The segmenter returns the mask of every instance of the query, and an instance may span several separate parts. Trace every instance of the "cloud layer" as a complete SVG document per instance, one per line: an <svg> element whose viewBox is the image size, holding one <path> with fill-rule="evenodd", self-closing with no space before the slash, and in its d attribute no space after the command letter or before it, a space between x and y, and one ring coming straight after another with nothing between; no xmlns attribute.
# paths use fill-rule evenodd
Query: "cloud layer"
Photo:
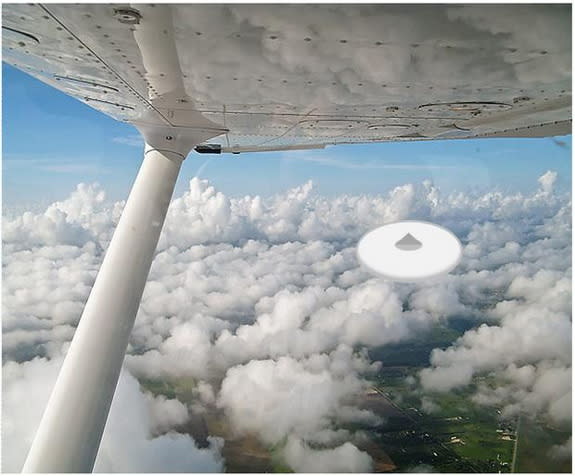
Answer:
<svg viewBox="0 0 575 476"><path fill-rule="evenodd" d="M521 410L538 413L555 422L564 423L571 419L571 270L570 266L571 198L554 192L555 172L542 175L533 194L455 193L445 196L430 182L403 185L377 197L343 195L332 199L315 195L311 181L275 197L228 198L204 180L191 179L188 190L171 204L130 343L129 353L96 468L102 471L218 471L224 466L219 455L222 442L212 438L209 448L198 450L189 436L175 433L174 428L188 420L190 410L180 402L143 394L134 378L195 378L198 406L223 411L236 434L255 434L265 445L280 447L284 461L296 471L369 471L372 459L356 446L357 435L345 428L347 423L380 424L377 416L354 405L354 397L364 391L377 365L368 359L366 349L406 340L453 316L464 316L476 324L449 348L432 352L430 367L421 372L419 382L426 393L445 391L470 384L475 375L493 374L500 383L496 388L481 386L473 398L477 403L502 406L506 416ZM4 390L3 435L5 470L19 471L50 390L124 203L108 204L100 187L80 184L67 200L53 204L42 214L27 213L3 222L4 257L3 317ZM384 223L407 218L433 221L454 230L464 245L464 260L450 276L419 285L397 284L375 278L358 265L354 246L364 233ZM24 409L22 395L34 394ZM432 399L423 404L432 412Z"/></svg>

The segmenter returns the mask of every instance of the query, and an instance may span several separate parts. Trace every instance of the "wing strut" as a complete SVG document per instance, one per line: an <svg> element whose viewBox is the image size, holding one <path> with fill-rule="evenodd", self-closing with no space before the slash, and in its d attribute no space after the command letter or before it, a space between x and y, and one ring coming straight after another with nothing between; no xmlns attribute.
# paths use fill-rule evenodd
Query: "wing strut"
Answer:
<svg viewBox="0 0 575 476"><path fill-rule="evenodd" d="M108 249L71 344L22 472L90 472L93 466L121 368L125 352L154 253L183 158L179 153L155 150L147 145L144 160Z"/></svg>
<svg viewBox="0 0 575 476"><path fill-rule="evenodd" d="M182 162L195 145L227 131L196 112L190 111L178 116L176 112L179 102L193 102L184 89L173 33L171 8L166 5L137 5L139 17L134 33L152 86L149 96L151 107L149 115L134 123L145 138L146 144L143 162L107 251L23 468L23 472L92 472L120 372L126 349L159 237Z"/></svg>

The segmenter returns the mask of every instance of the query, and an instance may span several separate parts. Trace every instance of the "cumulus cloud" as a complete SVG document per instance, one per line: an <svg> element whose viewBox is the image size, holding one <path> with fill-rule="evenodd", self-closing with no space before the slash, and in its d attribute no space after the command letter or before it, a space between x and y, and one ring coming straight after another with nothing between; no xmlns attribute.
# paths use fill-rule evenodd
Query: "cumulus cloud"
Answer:
<svg viewBox="0 0 575 476"><path fill-rule="evenodd" d="M112 405L95 466L95 471L107 473L114 472L126 473L141 472L221 472L223 468L220 452L223 442L220 438L209 437L209 448L197 449L191 436L170 432L155 437L150 436L155 432L164 432L173 426L187 420L187 409L180 403L174 400L154 399L142 393L136 380L129 373L122 373Z"/></svg>
<svg viewBox="0 0 575 476"><path fill-rule="evenodd" d="M20 364L13 361L8 361L3 364L2 372L2 472L20 472L41 418L61 365L61 359L48 360L39 358L34 359Z"/></svg>
<svg viewBox="0 0 575 476"><path fill-rule="evenodd" d="M368 364L352 356L351 348L341 347L329 355L321 354L299 361L289 357L282 357L277 360L254 360L246 364L230 368L223 381L218 404L224 408L231 422L238 431L258 433L267 443L276 444L289 435L295 435L313 440L316 434L330 425L330 420L336 420L340 418L345 401L358 393L366 385L357 376L357 370L368 370ZM355 420L358 415L351 415Z"/></svg>
<svg viewBox="0 0 575 476"><path fill-rule="evenodd" d="M549 452L549 456L554 459L562 461L563 460L567 460L571 458L572 454L572 436L568 440L561 444L555 445L550 448Z"/></svg>
<svg viewBox="0 0 575 476"><path fill-rule="evenodd" d="M167 399L164 395L154 396L148 393L146 396L150 418L150 430L152 434L161 434L167 432L173 428L188 421L189 417L188 408L176 399Z"/></svg>
<svg viewBox="0 0 575 476"><path fill-rule="evenodd" d="M490 374L498 379L496 388L480 384L473 398L479 404L502 406L505 416L523 410L544 415L556 423L569 421L571 413L571 290L570 245L570 198L555 191L555 172L542 175L533 194L505 194L500 192L443 194L430 182L402 185L381 196L317 196L311 181L277 196L228 198L205 180L191 179L188 190L171 204L129 345L126 367L134 377L165 379L192 377L195 381L193 413L209 408L225 413L235 433L255 435L266 444L279 445L287 465L298 471L367 471L371 466L370 456L355 447L354 433L344 428L347 423L379 424L378 417L357 407L356 399L377 367L367 356L366 349L421 336L434 325L457 316L468 319L473 327L449 347L432 351L430 367L420 373L418 381L426 392L446 391L469 384L477 375ZM30 213L4 220L3 340L5 401L16 408L34 384L48 388L70 340L124 203L109 204L98 185L80 185L67 200L50 205L43 213ZM174 432L191 414L183 403L141 393L134 378L126 373L118 390L119 413L126 413L121 427L109 426L117 442L132 418L138 420L129 450L120 455L111 443L103 450L99 469L171 470L175 454L188 451L177 470L193 465L208 470L222 469L218 454L221 442L214 440L206 451L196 449L188 436ZM434 221L451 229L463 240L463 261L451 275L429 283L397 284L373 277L356 262L355 245L364 233L384 223L407 218ZM45 389L20 419L18 410L3 413L3 438L12 450L6 467L19 469L43 408ZM421 401L427 412L436 410L432 395ZM145 454L155 451L167 458L153 460Z"/></svg>
<svg viewBox="0 0 575 476"><path fill-rule="evenodd" d="M212 437L209 448L198 450L189 435L169 433L155 438L151 435L161 429L166 430L166 424L180 423L187 419L187 409L181 408L182 404L173 400L156 399L141 392L138 382L128 373L122 372L95 465L96 472L218 472L223 468L219 453L222 441ZM49 360L36 358L20 364L8 361L3 366L2 470L6 472L20 472L62 362L61 358Z"/></svg>
<svg viewBox="0 0 575 476"><path fill-rule="evenodd" d="M300 440L290 436L284 450L284 454L286 461L296 472L315 473L358 472L370 472L372 469L372 462L370 456L366 453L359 450L352 444L347 442L333 449L312 449Z"/></svg>
<svg viewBox="0 0 575 476"><path fill-rule="evenodd" d="M421 400L421 410L427 414L432 414L437 412L440 408L432 399L426 396L424 396Z"/></svg>
<svg viewBox="0 0 575 476"><path fill-rule="evenodd" d="M133 147L137 147L142 148L144 147L144 142L142 138L139 134L133 134L131 135L116 137L112 139L113 142Z"/></svg>
<svg viewBox="0 0 575 476"><path fill-rule="evenodd" d="M515 414L519 411L542 412L556 422L569 422L571 418L571 289L570 272L557 271L526 266L528 259L522 258L517 266L505 265L515 270L526 267L531 269L522 269L523 275L517 274L506 279L506 288L501 300L485 312L494 322L481 325L467 332L448 349L435 349L431 356L431 367L421 371L420 378L424 388L433 391L446 391L469 384L474 374L491 373L500 377L497 389L481 387L474 399L479 403L502 405L506 415ZM501 267L493 274L499 274Z"/></svg>
<svg viewBox="0 0 575 476"><path fill-rule="evenodd" d="M548 171L540 177L539 177L538 181L541 187L541 192L547 195L549 195L553 192L553 188L555 183L557 179L557 172L552 171Z"/></svg>

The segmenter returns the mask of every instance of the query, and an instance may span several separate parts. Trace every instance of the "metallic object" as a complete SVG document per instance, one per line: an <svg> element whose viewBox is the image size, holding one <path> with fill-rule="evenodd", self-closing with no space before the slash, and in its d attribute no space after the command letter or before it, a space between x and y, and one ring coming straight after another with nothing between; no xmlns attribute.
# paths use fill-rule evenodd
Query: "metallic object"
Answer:
<svg viewBox="0 0 575 476"><path fill-rule="evenodd" d="M146 155L91 292L24 467L23 472L90 472L93 466L119 375L125 351L163 223L182 161L181 155L173 152L160 152L147 146Z"/></svg>

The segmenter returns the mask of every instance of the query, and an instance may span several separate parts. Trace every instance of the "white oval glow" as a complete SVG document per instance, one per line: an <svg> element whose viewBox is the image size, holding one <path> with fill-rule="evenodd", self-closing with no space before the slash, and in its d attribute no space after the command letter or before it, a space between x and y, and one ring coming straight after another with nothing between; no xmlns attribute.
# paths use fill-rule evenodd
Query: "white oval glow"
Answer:
<svg viewBox="0 0 575 476"><path fill-rule="evenodd" d="M447 229L429 222L415 221L401 221L382 226L373 230L362 237L358 244L357 252L360 262L373 272L387 279L404 282L415 282L445 274L455 268L461 259L462 247L457 237ZM421 242L421 246L417 246L417 242Z"/></svg>

